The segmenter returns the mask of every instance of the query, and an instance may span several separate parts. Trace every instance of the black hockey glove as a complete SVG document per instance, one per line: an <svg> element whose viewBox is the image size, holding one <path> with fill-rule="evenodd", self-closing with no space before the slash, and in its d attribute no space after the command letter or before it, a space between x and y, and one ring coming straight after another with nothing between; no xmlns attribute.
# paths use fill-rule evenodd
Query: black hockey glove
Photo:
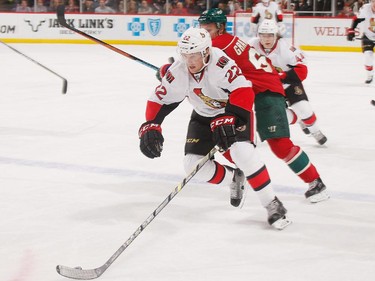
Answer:
<svg viewBox="0 0 375 281"><path fill-rule="evenodd" d="M353 41L355 40L354 36L355 38L355 33L354 29L350 28L349 30L348 28L347 35L347 40L349 41Z"/></svg>
<svg viewBox="0 0 375 281"><path fill-rule="evenodd" d="M139 131L140 145L140 149L144 155L150 158L160 157L163 149L163 145L164 139L162 135L162 131L161 126L160 124L150 123L151 122L146 122L141 125Z"/></svg>
<svg viewBox="0 0 375 281"><path fill-rule="evenodd" d="M214 142L218 145L218 147L224 150L227 150L236 140L236 127L235 125L236 121L236 117L232 115L228 114L221 114L215 117L214 117L210 124L211 130L213 134L213 138Z"/></svg>
<svg viewBox="0 0 375 281"><path fill-rule="evenodd" d="M156 73L156 77L161 83L162 78L164 77L170 66L174 63L174 59L173 57L169 57L168 61L170 62L167 64L165 64L158 69Z"/></svg>

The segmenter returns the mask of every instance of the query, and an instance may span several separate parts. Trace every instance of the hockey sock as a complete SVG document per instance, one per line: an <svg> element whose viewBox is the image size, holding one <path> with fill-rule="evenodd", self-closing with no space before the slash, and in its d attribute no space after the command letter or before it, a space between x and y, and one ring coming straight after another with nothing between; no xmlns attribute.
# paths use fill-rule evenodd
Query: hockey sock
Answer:
<svg viewBox="0 0 375 281"><path fill-rule="evenodd" d="M310 162L309 158L305 152L299 147L295 145L289 154L284 160L294 173L298 175L304 182L309 183L318 178L319 178L319 175L314 165Z"/></svg>

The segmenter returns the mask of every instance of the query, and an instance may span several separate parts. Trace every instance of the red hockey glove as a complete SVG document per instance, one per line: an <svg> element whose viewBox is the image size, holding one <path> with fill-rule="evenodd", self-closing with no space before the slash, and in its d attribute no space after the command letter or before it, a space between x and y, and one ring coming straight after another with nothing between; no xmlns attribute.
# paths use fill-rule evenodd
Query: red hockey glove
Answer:
<svg viewBox="0 0 375 281"><path fill-rule="evenodd" d="M158 69L156 73L156 77L160 82L162 79L165 75L169 68L173 63L175 58L171 57L168 59L169 63L167 64L165 64Z"/></svg>
<svg viewBox="0 0 375 281"><path fill-rule="evenodd" d="M162 135L162 131L161 126L160 124L150 123L151 122L146 122L141 125L139 131L140 145L140 149L144 155L150 158L160 157L163 149L163 145L164 139Z"/></svg>
<svg viewBox="0 0 375 281"><path fill-rule="evenodd" d="M347 35L347 40L349 41L353 41L355 40L354 36L355 38L355 32L351 27L349 30L348 28Z"/></svg>
<svg viewBox="0 0 375 281"><path fill-rule="evenodd" d="M227 150L236 140L236 131L235 126L236 120L235 116L226 114L221 114L215 117L214 117L210 124L211 130L213 134L213 138L214 142L218 145L218 147L224 150Z"/></svg>

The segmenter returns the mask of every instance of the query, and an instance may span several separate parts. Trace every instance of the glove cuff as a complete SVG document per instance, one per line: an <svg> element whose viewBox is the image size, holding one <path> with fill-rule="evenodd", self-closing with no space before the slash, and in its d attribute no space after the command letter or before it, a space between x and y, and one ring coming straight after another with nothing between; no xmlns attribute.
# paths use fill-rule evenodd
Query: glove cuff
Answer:
<svg viewBox="0 0 375 281"><path fill-rule="evenodd" d="M231 115L220 115L213 119L210 124L211 130L212 131L213 131L219 126L227 125L231 125L235 126L236 120L235 116Z"/></svg>
<svg viewBox="0 0 375 281"><path fill-rule="evenodd" d="M160 124L145 122L140 128L138 134L140 139L142 137L144 133L151 130L155 130L161 133L162 133L162 129Z"/></svg>

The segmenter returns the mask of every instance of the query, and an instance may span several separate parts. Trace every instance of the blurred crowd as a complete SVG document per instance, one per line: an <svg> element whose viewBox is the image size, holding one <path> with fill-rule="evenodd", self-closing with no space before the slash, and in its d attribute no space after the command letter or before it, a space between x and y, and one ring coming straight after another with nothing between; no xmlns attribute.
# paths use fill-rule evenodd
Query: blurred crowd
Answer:
<svg viewBox="0 0 375 281"><path fill-rule="evenodd" d="M157 14L198 15L202 12L207 9L207 1L210 8L220 8L229 16L233 15L237 12L245 11L251 12L253 7L261 0L168 0L170 1L162 0L0 0L0 11L23 12L56 12L56 7L60 4L65 4L67 12L88 13L115 13L138 14ZM333 0L336 5L332 15L333 7L331 0L276 0L280 8L284 12L294 12L298 15L305 16L334 16L351 18L357 13L359 9L368 0Z"/></svg>

